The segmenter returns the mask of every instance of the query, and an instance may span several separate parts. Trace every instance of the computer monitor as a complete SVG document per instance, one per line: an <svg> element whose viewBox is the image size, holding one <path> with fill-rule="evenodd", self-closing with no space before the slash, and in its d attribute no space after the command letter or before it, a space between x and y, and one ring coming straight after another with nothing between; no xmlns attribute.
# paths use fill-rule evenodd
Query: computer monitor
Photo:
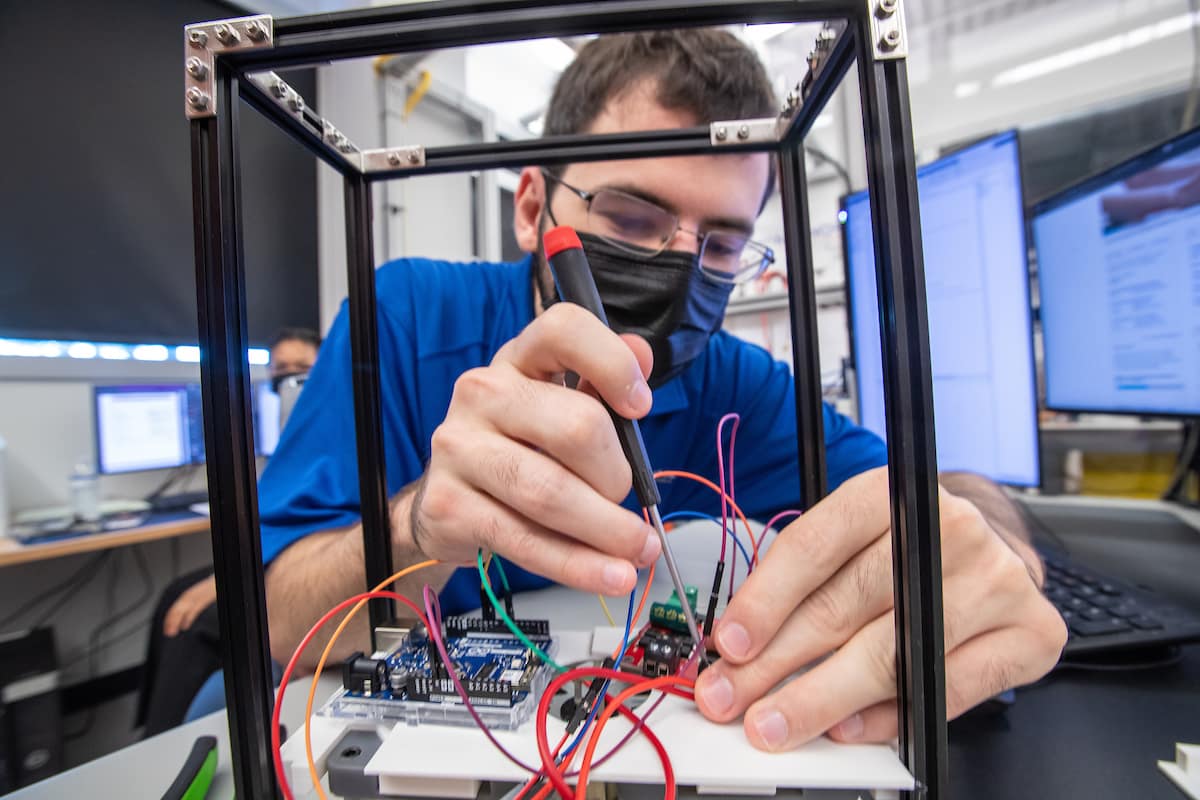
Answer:
<svg viewBox="0 0 1200 800"><path fill-rule="evenodd" d="M933 379L936 447L939 469L972 471L1009 485L1034 486L1041 482L1026 237L1017 134L1010 131L989 138L918 169L918 180ZM867 191L845 197L842 216L846 259L852 345L861 425L886 437L882 363L871 215Z"/></svg>
<svg viewBox="0 0 1200 800"><path fill-rule="evenodd" d="M1036 250L1045 359L1046 406L1055 410L1149 415L1200 416L1200 130L1194 130L1126 161L1038 203L1033 210L1032 228Z"/></svg>
<svg viewBox="0 0 1200 800"><path fill-rule="evenodd" d="M98 386L94 388L94 411L98 473L109 474L178 467L204 463L204 444L199 384L172 384L168 385L140 385Z"/></svg>

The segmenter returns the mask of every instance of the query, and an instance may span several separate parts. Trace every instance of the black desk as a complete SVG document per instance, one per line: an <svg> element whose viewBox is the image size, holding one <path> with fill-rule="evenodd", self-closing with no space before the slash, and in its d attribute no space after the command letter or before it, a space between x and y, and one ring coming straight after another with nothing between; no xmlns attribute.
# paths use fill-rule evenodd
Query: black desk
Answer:
<svg viewBox="0 0 1200 800"><path fill-rule="evenodd" d="M1179 800L1184 796L1157 767L1157 760L1175 760L1175 743L1200 741L1200 645L1189 645L1182 649L1182 660L1174 666L1128 672L1057 671L1036 685L1017 691L1017 703L1001 714L969 716L950 724L950 780L953 798L1087 798L1091 800Z"/></svg>
<svg viewBox="0 0 1200 800"><path fill-rule="evenodd" d="M986 715L977 712L950 724L950 780L953 799L1084 798L1091 800L1179 800L1184 796L1157 767L1157 760L1174 761L1176 742L1200 742L1200 643L1183 647L1178 664L1134 671L1057 670L1037 684L1017 691L1017 702L1003 713ZM1046 498L1025 505L1071 557L1110 574L1153 587L1180 603L1200 611L1200 532L1157 504L1057 501Z"/></svg>

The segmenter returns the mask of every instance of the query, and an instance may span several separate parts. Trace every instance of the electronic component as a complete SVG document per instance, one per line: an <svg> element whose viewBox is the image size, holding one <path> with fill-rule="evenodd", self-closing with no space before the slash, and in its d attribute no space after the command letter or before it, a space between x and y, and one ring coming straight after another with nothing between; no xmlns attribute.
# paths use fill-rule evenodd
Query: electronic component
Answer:
<svg viewBox="0 0 1200 800"><path fill-rule="evenodd" d="M689 629L685 614L689 613L695 618L698 596L698 591L696 587L689 585L684 588L689 612L685 611L680 602L677 594L674 590L666 603L657 602L651 603L650 614L650 621L653 625L688 634Z"/></svg>
<svg viewBox="0 0 1200 800"><path fill-rule="evenodd" d="M344 664L344 686L319 713L334 716L406 722L411 725L429 724L474 725L426 628L418 624L387 653L368 658L357 652ZM490 728L515 729L531 717L553 671L503 625L479 618L449 617L444 620L444 643L455 673L480 716ZM546 620L514 620L519 628L551 656L556 648Z"/></svg>

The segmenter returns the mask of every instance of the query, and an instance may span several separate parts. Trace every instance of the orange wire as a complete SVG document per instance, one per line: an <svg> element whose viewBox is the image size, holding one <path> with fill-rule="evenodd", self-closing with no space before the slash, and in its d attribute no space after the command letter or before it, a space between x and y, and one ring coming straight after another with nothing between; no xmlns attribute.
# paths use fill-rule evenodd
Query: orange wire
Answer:
<svg viewBox="0 0 1200 800"><path fill-rule="evenodd" d="M729 495L725 493L713 482L699 475L689 472L677 470L663 470L655 473L654 477L658 479L676 477L692 480L706 486L727 500L743 523L752 546L753 556L752 563L757 564L759 560L759 543L755 538L746 517L740 508Z"/></svg>
<svg viewBox="0 0 1200 800"><path fill-rule="evenodd" d="M591 763L603 729L607 722L627 700L637 694L663 686L671 685L694 688L694 682L677 675L668 675L633 684L616 696L612 702L607 704L595 722L586 749L577 780L575 792L577 798L585 798Z"/></svg>
<svg viewBox="0 0 1200 800"><path fill-rule="evenodd" d="M340 635L349 622L369 600L365 599L360 601L347 613L330 638L323 651L314 673L307 698L305 713L305 724L304 741L308 769L314 787L321 800L327 800L316 767L312 748L311 727L312 710L318 682L327 659ZM404 577L421 569L441 563L433 559L411 565L397 572L377 585L371 591L379 591Z"/></svg>

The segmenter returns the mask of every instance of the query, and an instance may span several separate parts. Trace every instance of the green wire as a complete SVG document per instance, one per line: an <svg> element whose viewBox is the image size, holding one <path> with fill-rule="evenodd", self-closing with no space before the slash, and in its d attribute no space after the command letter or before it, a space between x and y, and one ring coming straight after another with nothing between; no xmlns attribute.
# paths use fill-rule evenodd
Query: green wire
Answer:
<svg viewBox="0 0 1200 800"><path fill-rule="evenodd" d="M483 550L479 549L477 557L477 565L481 580L481 584L496 612L515 637L519 640L538 656L543 662L548 664L559 672L565 672L566 668L556 662L536 644L532 642L507 614L495 594L490 582L484 563ZM504 570L501 566L501 576Z"/></svg>

